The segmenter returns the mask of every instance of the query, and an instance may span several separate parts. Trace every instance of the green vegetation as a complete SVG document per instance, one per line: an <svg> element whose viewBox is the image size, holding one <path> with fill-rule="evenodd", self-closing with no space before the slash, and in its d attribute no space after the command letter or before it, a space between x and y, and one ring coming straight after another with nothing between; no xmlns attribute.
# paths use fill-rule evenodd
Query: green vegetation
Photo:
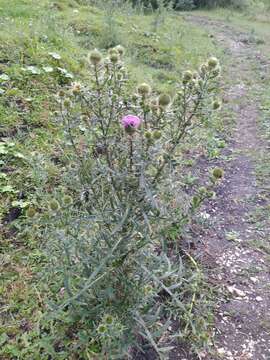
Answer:
<svg viewBox="0 0 270 360"><path fill-rule="evenodd" d="M140 6L146 9L156 9L164 7L170 7L176 10L185 10L200 9L204 8L208 9L219 8L228 8L236 10L245 10L252 9L256 11L260 11L263 9L269 9L269 5L268 0L261 1L253 0L164 0L131 0L133 6Z"/></svg>
<svg viewBox="0 0 270 360"><path fill-rule="evenodd" d="M69 94L73 85L74 93L81 88L74 84L80 82L82 87L90 85L90 71L87 57L90 50L100 48L102 56L106 56L108 49L119 44L124 45L126 70L130 78L124 93L133 95L138 83L149 83L157 97L160 93L160 106L166 106L165 102L174 98L176 85L181 83L184 69L195 69L211 55L221 56L212 42L203 31L186 24L179 15L162 12L144 15L126 4L117 12L112 2L100 7L82 2L68 1L55 2L47 1L20 1L13 2L12 8L6 0L0 2L2 16L0 33L1 43L0 68L0 131L1 175L0 179L1 215L3 225L1 229L0 286L2 308L0 326L0 357L6 359L59 359L74 358L79 355L86 359L90 356L106 356L107 348L113 345L115 353L133 351L132 345L149 343L160 353L168 344L154 345L170 324L165 322L162 331L159 320L161 315L183 319L183 328L179 329L178 340L184 342L192 336L192 344L187 345L197 351L208 343L209 335L209 296L199 292L204 286L203 276L198 265L187 253L179 265L177 261L165 257L168 248L179 248L178 242L188 220L184 217L179 223L172 221L155 240L161 241L165 256L157 258L153 249L153 258L145 257L147 265L156 266L167 289L180 275L181 290L169 301L158 301L155 297L161 290L158 286L147 290L126 288L128 302L132 292L137 295L136 306L155 300L154 314L148 314L153 320L135 315L141 330L131 322L131 314L125 324L119 314L128 315L122 307L118 308L118 315L114 312L111 326L116 326L113 337L103 338L105 316L113 308L104 306L92 320L82 306L67 313L67 306L55 312L54 307L68 300L70 294L82 286L85 273L81 273L81 284L78 283L80 270L68 269L56 255L60 253L59 241L52 241L56 234L61 235L61 217L50 216L58 211L59 206L64 207L68 219L71 215L68 209L79 209L80 197L87 194L67 170L78 162L72 158L69 146L70 139L65 140L68 129L63 128L59 115L59 95L62 91ZM205 123L192 132L192 137L182 145L182 151L196 150L194 138L198 148L222 126L217 115L211 119L205 118ZM197 181L186 185L183 172L183 184L190 189L191 195L183 193L193 212L200 204L207 192L196 193L200 185ZM76 138L82 147L86 129L82 122L77 129ZM66 277L62 272L74 274L70 291ZM157 129L153 129L153 141L161 141ZM101 290L108 297L113 289L112 285ZM105 248L97 247L96 252L100 257ZM82 257L87 246L81 244L80 251ZM143 341L138 338L139 332L148 339ZM125 337L133 325L130 338ZM179 158L173 166L180 166ZM125 274L119 271L119 280ZM132 275L137 279L138 269ZM71 227L74 220L69 218ZM199 80L194 77L194 85ZM68 100L64 104L68 109ZM145 91L145 86L138 91ZM160 276L155 272L155 279Z"/></svg>
<svg viewBox="0 0 270 360"><path fill-rule="evenodd" d="M223 65L228 60L211 36L198 27L186 23L183 16L162 5L158 11L124 1L42 0L12 1L0 0L1 21L0 40L0 213L1 220L0 283L1 308L0 321L0 359L104 359L123 358L150 348L161 358L168 353L172 339L195 354L206 348L211 340L210 326L212 321L211 292L207 287L203 272L189 252L190 225L204 200L214 195L214 186L224 177L222 168L210 169L202 180L193 169L198 153L215 160L226 145L227 135L218 110L223 111L217 79L220 71L217 57ZM131 128L119 129L121 118L128 113L135 114L152 124L140 130L140 142ZM187 9L204 4L188 1L179 1L172 4L176 9ZM248 26L247 15L233 14L227 9L225 15ZM262 21L255 35L257 40L267 36ZM224 16L224 10L210 13L214 16ZM107 120L113 118L117 126L108 125ZM172 333L171 326L175 320L177 329ZM104 136L104 124L108 131ZM144 171L138 165L139 158ZM226 124L230 129L231 121Z"/></svg>
<svg viewBox="0 0 270 360"><path fill-rule="evenodd" d="M222 20L226 19L227 22L237 30L242 29L243 33L245 33L240 40L244 43L249 44L257 46L259 50L261 50L265 57L269 58L270 51L269 43L270 39L269 32L269 26L270 6L268 1L262 2L257 2L253 2L242 11L237 11L230 9L219 8L208 11L202 10L196 11L197 14L209 17L218 20Z"/></svg>

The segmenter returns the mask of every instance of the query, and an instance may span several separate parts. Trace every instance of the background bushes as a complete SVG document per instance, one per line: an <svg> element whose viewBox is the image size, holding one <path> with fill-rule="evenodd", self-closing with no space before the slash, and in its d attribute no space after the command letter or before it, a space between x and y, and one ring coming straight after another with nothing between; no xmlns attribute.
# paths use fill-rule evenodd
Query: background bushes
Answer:
<svg viewBox="0 0 270 360"><path fill-rule="evenodd" d="M133 6L140 5L142 4L147 7L158 8L159 4L161 3L172 6L175 10L190 10L194 8L202 8L225 7L232 7L238 9L243 9L249 5L249 0L167 0L163 1L157 0L132 0Z"/></svg>

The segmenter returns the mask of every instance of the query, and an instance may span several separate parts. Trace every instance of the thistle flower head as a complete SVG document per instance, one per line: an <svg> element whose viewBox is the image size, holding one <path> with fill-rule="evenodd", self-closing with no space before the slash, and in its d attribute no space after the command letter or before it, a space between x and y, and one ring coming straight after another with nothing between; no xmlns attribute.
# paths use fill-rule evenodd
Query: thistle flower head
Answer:
<svg viewBox="0 0 270 360"><path fill-rule="evenodd" d="M215 168L214 170L213 168L212 174L215 179L220 179L224 176L224 172L223 169L219 168Z"/></svg>
<svg viewBox="0 0 270 360"><path fill-rule="evenodd" d="M218 59L215 57L211 57L210 59L209 57L208 63L208 67L211 69L213 69L217 67L219 63Z"/></svg>
<svg viewBox="0 0 270 360"><path fill-rule="evenodd" d="M108 51L108 55L111 56L113 54L119 54L119 53L115 47L114 48L110 48Z"/></svg>
<svg viewBox="0 0 270 360"><path fill-rule="evenodd" d="M153 133L153 137L156 141L157 140L161 138L161 132L159 130L155 130Z"/></svg>
<svg viewBox="0 0 270 360"><path fill-rule="evenodd" d="M72 84L72 88L71 90L73 94L74 95L78 95L81 91L81 84L76 82Z"/></svg>
<svg viewBox="0 0 270 360"><path fill-rule="evenodd" d="M64 90L60 89L62 90L59 90L58 95L60 97L64 97L66 95Z"/></svg>
<svg viewBox="0 0 270 360"><path fill-rule="evenodd" d="M208 67L208 65L204 63L204 64L201 65L199 70L202 75L205 75L207 71Z"/></svg>
<svg viewBox="0 0 270 360"><path fill-rule="evenodd" d="M96 49L91 52L90 52L89 56L89 60L92 65L98 65L102 60L102 54Z"/></svg>
<svg viewBox="0 0 270 360"><path fill-rule="evenodd" d="M115 321L114 320L113 316L112 316L108 314L104 316L104 322L108 325L113 325L111 324Z"/></svg>
<svg viewBox="0 0 270 360"><path fill-rule="evenodd" d="M63 203L65 206L69 206L70 205L73 203L73 200L71 196L67 195L66 194L63 198Z"/></svg>
<svg viewBox="0 0 270 360"><path fill-rule="evenodd" d="M58 201L55 199L54 199L50 201L49 206L51 210L55 212L59 210L60 209L60 205Z"/></svg>
<svg viewBox="0 0 270 360"><path fill-rule="evenodd" d="M100 324L97 329L97 332L102 335L106 333L107 333L108 329L106 325L104 324Z"/></svg>
<svg viewBox="0 0 270 360"><path fill-rule="evenodd" d="M110 61L114 64L115 64L119 61L120 57L119 59L119 54L116 50L116 52L111 54L109 57Z"/></svg>
<svg viewBox="0 0 270 360"><path fill-rule="evenodd" d="M26 212L26 216L30 218L33 218L35 216L36 212L36 211L33 207L29 207Z"/></svg>
<svg viewBox="0 0 270 360"><path fill-rule="evenodd" d="M207 193L207 189L204 187L200 187L198 190L199 194L202 196L203 196Z"/></svg>
<svg viewBox="0 0 270 360"><path fill-rule="evenodd" d="M70 109L72 105L71 101L67 98L65 100L64 98L63 104L66 109Z"/></svg>
<svg viewBox="0 0 270 360"><path fill-rule="evenodd" d="M192 71L188 70L184 72L183 77L183 83L185 84L192 80L193 76L193 75Z"/></svg>
<svg viewBox="0 0 270 360"><path fill-rule="evenodd" d="M171 103L171 99L170 95L166 94L161 94L158 99L158 104L162 107L166 107Z"/></svg>
<svg viewBox="0 0 270 360"><path fill-rule="evenodd" d="M128 133L132 133L139 127L141 123L141 119L138 117L134 115L127 115L123 117L121 122L125 129Z"/></svg>
<svg viewBox="0 0 270 360"><path fill-rule="evenodd" d="M143 96L146 96L150 94L151 93L151 89L150 85L146 83L143 83L139 85L137 89L138 93Z"/></svg>
<svg viewBox="0 0 270 360"><path fill-rule="evenodd" d="M115 48L118 52L120 56L123 56L125 52L125 50L123 46L119 44L119 46L118 44Z"/></svg>

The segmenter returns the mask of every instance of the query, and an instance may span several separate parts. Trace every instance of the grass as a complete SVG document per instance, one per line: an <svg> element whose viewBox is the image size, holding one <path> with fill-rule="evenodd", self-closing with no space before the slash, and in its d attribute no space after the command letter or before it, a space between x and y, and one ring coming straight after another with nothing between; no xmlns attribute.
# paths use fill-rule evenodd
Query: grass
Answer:
<svg viewBox="0 0 270 360"><path fill-rule="evenodd" d="M214 40L202 29L185 22L184 17L174 13L157 15L153 14L143 15L126 6L118 11L107 2L106 6L87 5L87 1L64 0L58 1L12 0L12 7L7 0L0 0L1 24L0 33L0 216L2 224L0 228L0 299L0 358L4 360L19 359L41 359L40 351L45 351L44 359L74 359L80 349L67 319L63 319L56 331L52 320L44 318L49 304L47 284L44 280L44 272L47 262L47 255L43 250L45 245L41 230L25 216L29 205L40 207L40 198L45 203L55 188L62 185L59 141L63 139L54 112L57 107L55 94L73 81L87 82L88 76L87 53L94 48L99 48L105 55L109 47L122 43L126 50L125 58L132 79L131 92L139 82L148 82L158 92L172 92L183 70L195 68L211 55L221 58L223 63L228 61L222 50L218 48ZM197 305L192 304L186 316L193 327L188 346L196 352L209 341L209 325L212 321L208 291L199 270L195 290ZM209 132L202 129L195 133L187 149L186 166L192 168L196 154L204 152L209 159L217 158L226 144L223 121L218 116ZM269 46L269 27L261 16L251 18L249 13L244 15L226 10L217 10L210 12L197 12L199 14L227 20L234 26L248 30L259 46L266 54ZM261 131L268 136L269 98L265 93L262 106ZM265 156L258 164L257 174L263 185L269 174L269 159ZM262 206L253 217L264 229L269 219L269 206ZM199 181L190 171L184 179L188 184ZM58 297L59 283L50 281L50 287L55 289L55 297ZM228 128L232 125L231 115L226 113ZM269 249L264 240L259 245L262 250ZM169 236L177 238L177 226ZM81 355L86 359L92 355L81 351ZM197 323L192 312L194 306L196 311ZM62 349L69 342L69 352ZM237 234L230 234L233 241ZM81 331L80 336L86 335Z"/></svg>
<svg viewBox="0 0 270 360"><path fill-rule="evenodd" d="M258 183L261 189L259 196L259 205L254 214L252 214L251 221L256 229L259 239L253 242L253 246L260 249L269 257L265 257L270 261L270 242L269 236L270 222L269 220L270 216L269 195L270 185L269 181L270 171L270 159L269 152L265 151L262 151L258 154L254 154L256 162L256 174ZM270 112L270 100L269 98L270 82L267 78L264 82L265 89L269 89L260 92L261 102L261 115L258 121L259 132L265 147L269 146L270 138L269 116Z"/></svg>
<svg viewBox="0 0 270 360"><path fill-rule="evenodd" d="M224 20L232 26L234 26L237 30L241 29L250 35L245 39L243 39L256 45L265 55L269 59L269 47L270 40L269 25L269 21L270 11L269 4L266 3L264 6L258 6L250 7L244 11L241 12L233 10L227 9L216 9L209 11L196 11L197 14L209 17L215 19Z"/></svg>
<svg viewBox="0 0 270 360"><path fill-rule="evenodd" d="M56 351L49 342L53 339L66 339L65 326L58 328L58 334L54 333L51 322L42 323L48 304L47 287L39 278L47 262L41 230L32 225L25 215L29 205L36 205L43 198L44 203L55 187L61 185L61 165L58 161L60 151L58 144L62 135L55 120L54 111L57 107L55 96L59 89L68 85L74 80L87 81L88 75L87 53L94 48L99 48L104 54L109 47L122 43L126 49L126 58L134 87L141 82L147 81L159 92L167 91L171 92L184 69L196 67L210 55L222 56L222 54L204 31L185 23L182 17L177 14L166 14L165 18L157 18L152 13L146 16L135 12L128 7L117 13L107 8L85 5L83 1L67 0L53 2L45 0L37 2L33 0L14 0L11 7L8 1L0 0L1 19L0 36L0 157L1 172L0 177L0 213L2 225L0 229L1 248L0 253L0 287L1 303L0 326L0 359L40 359L40 349L46 349L46 358L55 357ZM57 359L72 359L76 351L68 354L60 349L57 353ZM207 325L203 324L200 337L207 337ZM196 135L196 141L209 135L203 132ZM49 333L49 337L42 337L43 333ZM220 131L222 125L216 120ZM42 193L40 189L46 189L46 193ZM196 333L192 341L196 343ZM57 284L50 284L57 289ZM214 146L211 142L211 152Z"/></svg>

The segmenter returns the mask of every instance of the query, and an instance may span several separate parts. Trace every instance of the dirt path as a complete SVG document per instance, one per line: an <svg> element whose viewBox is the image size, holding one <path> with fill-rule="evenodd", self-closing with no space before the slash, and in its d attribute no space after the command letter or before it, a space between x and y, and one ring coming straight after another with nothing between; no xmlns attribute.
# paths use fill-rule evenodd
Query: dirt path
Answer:
<svg viewBox="0 0 270 360"><path fill-rule="evenodd" d="M201 253L208 254L201 261L214 263L214 269L211 273L212 280L219 285L220 293L219 303L216 313L214 344L212 350L206 354L202 354L202 358L209 360L225 359L230 360L245 360L250 359L259 360L270 359L270 282L269 261L263 252L250 244L258 238L255 226L250 221L250 216L260 204L260 189L256 181L254 155L264 151L264 145L258 133L257 124L260 104L252 94L261 87L260 81L247 85L247 79L254 79L256 70L266 77L266 65L264 60L254 44L249 43L247 35L243 33L234 31L230 26L201 17L189 16L187 20L204 27L214 36L215 41L228 52L232 63L229 73L229 81L230 85L226 96L232 110L236 117L236 126L232 140L228 150L232 157L232 161L219 161L215 164L225 168L225 178L218 191L216 199L210 202L205 209L212 217L212 226L204 234L204 249Z"/></svg>

